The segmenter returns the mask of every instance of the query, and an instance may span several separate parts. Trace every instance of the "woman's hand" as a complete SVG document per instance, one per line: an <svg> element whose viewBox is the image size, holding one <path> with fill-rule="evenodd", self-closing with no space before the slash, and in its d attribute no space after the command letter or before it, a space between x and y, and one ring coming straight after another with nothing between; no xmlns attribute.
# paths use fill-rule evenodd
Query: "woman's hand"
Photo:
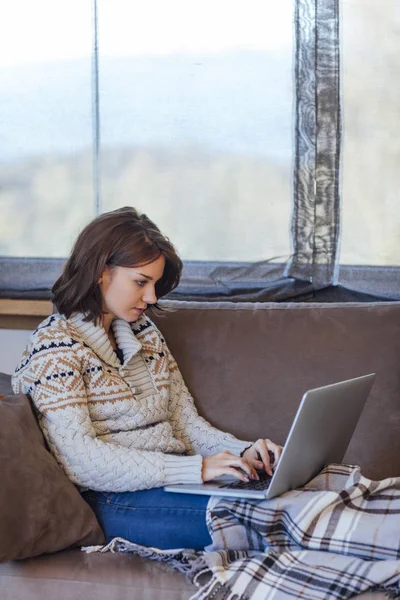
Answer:
<svg viewBox="0 0 400 600"><path fill-rule="evenodd" d="M258 439L252 446L246 449L242 456L253 467L257 469L264 469L271 476L273 475L272 468L275 468L280 458L283 449L284 448L268 439ZM274 461L271 466L270 461L268 450L274 453Z"/></svg>
<svg viewBox="0 0 400 600"><path fill-rule="evenodd" d="M259 479L259 477L253 466L249 464L248 459L237 456L228 451L223 451L214 455L208 456L203 458L202 475L203 482L215 479L217 477L223 475L230 475L246 482L250 479ZM240 468L244 473L238 470Z"/></svg>

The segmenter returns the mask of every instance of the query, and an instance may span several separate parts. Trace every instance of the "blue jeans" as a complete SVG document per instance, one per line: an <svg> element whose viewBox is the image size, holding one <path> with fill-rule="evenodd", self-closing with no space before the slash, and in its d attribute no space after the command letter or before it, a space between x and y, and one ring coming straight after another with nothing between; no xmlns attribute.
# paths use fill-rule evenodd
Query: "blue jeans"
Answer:
<svg viewBox="0 0 400 600"><path fill-rule="evenodd" d="M205 496L165 492L161 487L148 490L121 493L99 492L90 490L82 493L84 500L89 503L96 515L108 542L115 537L120 537L142 545L156 547L161 549L190 548L202 550L212 542L206 524L206 509L209 497Z"/></svg>

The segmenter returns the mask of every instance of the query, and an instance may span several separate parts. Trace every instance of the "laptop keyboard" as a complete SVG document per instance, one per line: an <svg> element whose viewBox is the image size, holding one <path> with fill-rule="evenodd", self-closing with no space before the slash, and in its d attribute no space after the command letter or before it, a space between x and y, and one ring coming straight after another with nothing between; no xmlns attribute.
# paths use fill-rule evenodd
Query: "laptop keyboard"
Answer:
<svg viewBox="0 0 400 600"><path fill-rule="evenodd" d="M234 482L230 484L223 484L220 486L221 488L230 489L258 490L259 491L265 490L269 487L272 477L264 472L258 472L260 479L258 480L251 480L247 482L240 481Z"/></svg>

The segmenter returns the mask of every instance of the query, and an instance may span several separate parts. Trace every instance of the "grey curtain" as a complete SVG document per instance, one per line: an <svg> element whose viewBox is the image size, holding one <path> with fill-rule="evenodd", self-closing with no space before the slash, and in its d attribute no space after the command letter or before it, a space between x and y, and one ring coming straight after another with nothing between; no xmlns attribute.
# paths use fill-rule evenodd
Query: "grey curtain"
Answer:
<svg viewBox="0 0 400 600"><path fill-rule="evenodd" d="M294 200L293 205L292 232L293 254L286 272L289 276L311 282L317 287L337 283L337 269L340 213L339 173L341 145L340 76L339 31L339 0L296 0L294 21L296 42L294 71L296 88L295 105L295 149L293 182Z"/></svg>

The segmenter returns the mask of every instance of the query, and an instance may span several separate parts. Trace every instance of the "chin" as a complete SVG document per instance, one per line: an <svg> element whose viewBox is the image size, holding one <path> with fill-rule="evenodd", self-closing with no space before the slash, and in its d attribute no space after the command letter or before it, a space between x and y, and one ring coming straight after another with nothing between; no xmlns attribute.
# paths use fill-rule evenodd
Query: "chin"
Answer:
<svg viewBox="0 0 400 600"><path fill-rule="evenodd" d="M125 317L123 317L124 319L125 320L129 322L134 322L140 318L144 313L145 312L141 313L140 314L133 310L132 311L128 311Z"/></svg>
<svg viewBox="0 0 400 600"><path fill-rule="evenodd" d="M140 315L139 314L134 312L134 311L127 310L127 311L117 313L113 313L115 314L115 318L128 322L133 322L137 320Z"/></svg>

